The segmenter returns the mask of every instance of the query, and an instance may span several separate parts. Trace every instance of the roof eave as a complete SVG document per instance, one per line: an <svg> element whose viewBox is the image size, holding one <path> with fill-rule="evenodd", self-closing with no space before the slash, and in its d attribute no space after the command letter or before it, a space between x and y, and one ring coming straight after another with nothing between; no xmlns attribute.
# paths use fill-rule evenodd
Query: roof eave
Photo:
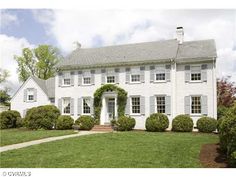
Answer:
<svg viewBox="0 0 236 177"><path fill-rule="evenodd" d="M160 59L145 61L137 61L127 62L111 63L102 64L86 65L68 65L58 66L57 68L58 70L75 69L79 69L94 68L98 68L111 67L115 67L128 66L126 65L130 66L144 64L154 64L161 63L172 62L174 58L174 57L172 58L164 59Z"/></svg>

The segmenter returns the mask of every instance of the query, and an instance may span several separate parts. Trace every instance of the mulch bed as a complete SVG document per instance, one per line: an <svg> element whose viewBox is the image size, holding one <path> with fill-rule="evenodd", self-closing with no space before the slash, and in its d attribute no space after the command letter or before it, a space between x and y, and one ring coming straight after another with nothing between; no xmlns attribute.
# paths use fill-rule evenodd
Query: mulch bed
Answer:
<svg viewBox="0 0 236 177"><path fill-rule="evenodd" d="M225 154L223 154L220 150L219 144L204 144L201 149L199 157L200 159L200 161L203 166L203 167L210 168L227 168L227 162Z"/></svg>

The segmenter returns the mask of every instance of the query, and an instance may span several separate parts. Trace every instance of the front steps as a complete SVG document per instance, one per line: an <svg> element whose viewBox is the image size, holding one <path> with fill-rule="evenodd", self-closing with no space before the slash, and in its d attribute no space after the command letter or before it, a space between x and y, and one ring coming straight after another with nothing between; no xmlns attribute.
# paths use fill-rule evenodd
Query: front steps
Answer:
<svg viewBox="0 0 236 177"><path fill-rule="evenodd" d="M91 131L101 131L112 132L113 130L111 126L112 125L94 125L94 126Z"/></svg>

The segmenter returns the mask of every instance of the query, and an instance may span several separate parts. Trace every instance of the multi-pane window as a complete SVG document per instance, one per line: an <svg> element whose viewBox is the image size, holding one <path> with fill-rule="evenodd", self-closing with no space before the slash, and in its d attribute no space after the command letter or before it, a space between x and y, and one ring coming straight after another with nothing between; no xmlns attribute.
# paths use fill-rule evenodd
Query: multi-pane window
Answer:
<svg viewBox="0 0 236 177"><path fill-rule="evenodd" d="M201 80L201 70L200 66L192 66L191 69L191 81L197 81Z"/></svg>
<svg viewBox="0 0 236 177"><path fill-rule="evenodd" d="M89 98L84 98L83 101L83 113L86 114L90 114L90 109L91 111L90 105L91 107L90 100Z"/></svg>
<svg viewBox="0 0 236 177"><path fill-rule="evenodd" d="M131 99L131 103L132 107L131 105L132 111L132 113L135 114L139 114L140 112L140 97L132 97Z"/></svg>
<svg viewBox="0 0 236 177"><path fill-rule="evenodd" d="M27 92L27 100L29 101L33 101L34 99L34 90L32 89L28 89Z"/></svg>
<svg viewBox="0 0 236 177"><path fill-rule="evenodd" d="M165 96L157 96L156 99L157 113L165 113Z"/></svg>
<svg viewBox="0 0 236 177"><path fill-rule="evenodd" d="M70 79L68 78L64 78L63 85L70 85Z"/></svg>
<svg viewBox="0 0 236 177"><path fill-rule="evenodd" d="M66 114L70 114L70 98L64 98L63 101L63 113Z"/></svg>
<svg viewBox="0 0 236 177"><path fill-rule="evenodd" d="M140 82L140 75L138 74L135 74L131 75L131 82Z"/></svg>
<svg viewBox="0 0 236 177"><path fill-rule="evenodd" d="M156 81L161 81L165 80L165 72L159 72L161 73L156 73L156 79L155 77Z"/></svg>
<svg viewBox="0 0 236 177"><path fill-rule="evenodd" d="M115 83L115 76L107 76L107 83Z"/></svg>
<svg viewBox="0 0 236 177"><path fill-rule="evenodd" d="M70 77L70 73L64 73L63 81L63 85L70 85L71 80Z"/></svg>
<svg viewBox="0 0 236 177"><path fill-rule="evenodd" d="M201 114L201 97L199 96L192 96L191 99L191 113L194 114Z"/></svg>
<svg viewBox="0 0 236 177"><path fill-rule="evenodd" d="M83 84L88 85L86 84L91 84L91 77L84 77L83 80Z"/></svg>

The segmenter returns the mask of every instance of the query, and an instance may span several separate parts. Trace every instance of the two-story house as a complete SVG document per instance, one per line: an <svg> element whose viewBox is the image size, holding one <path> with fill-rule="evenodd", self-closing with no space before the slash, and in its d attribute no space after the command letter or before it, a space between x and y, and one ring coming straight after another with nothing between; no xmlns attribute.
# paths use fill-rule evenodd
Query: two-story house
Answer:
<svg viewBox="0 0 236 177"><path fill-rule="evenodd" d="M204 115L217 118L216 79L216 49L214 40L189 41L183 42L184 32L182 27L177 27L177 39L122 45L111 46L95 48L77 48L64 60L57 65L58 73L55 77L53 98L48 97L48 101L58 106L62 114L67 114L76 119L81 115L94 115L93 99L94 93L97 89L106 84L114 84L123 89L128 93L125 114L135 117L136 123L135 129L144 129L146 118L151 114L157 112L166 114L171 122L174 117L180 114L189 114L196 124L197 119ZM109 123L112 118L117 118L117 93L113 92L105 92L102 97L102 104L100 116L100 125ZM18 99L24 100L24 94L18 94L14 95L20 99L12 98L12 109L16 109L22 113L29 107L17 107L16 104L22 104ZM26 90L34 86L25 84L18 92ZM47 96L47 81L44 81L44 89ZM29 101L28 105L32 104Z"/></svg>

